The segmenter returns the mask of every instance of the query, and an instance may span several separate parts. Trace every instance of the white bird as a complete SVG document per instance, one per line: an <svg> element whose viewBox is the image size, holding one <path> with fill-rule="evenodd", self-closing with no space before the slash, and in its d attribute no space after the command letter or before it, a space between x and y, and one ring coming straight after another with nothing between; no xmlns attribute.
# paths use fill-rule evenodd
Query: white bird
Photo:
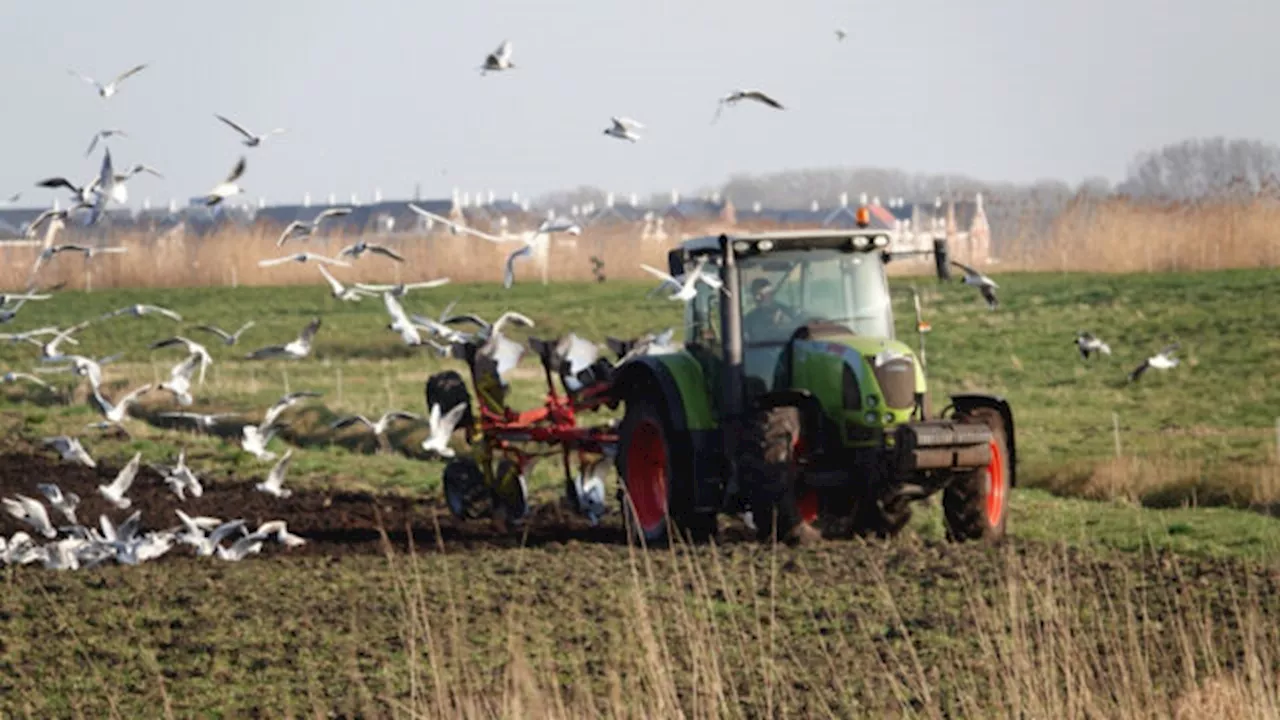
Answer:
<svg viewBox="0 0 1280 720"><path fill-rule="evenodd" d="M255 489L278 498L288 498L293 492L283 487L286 473L292 457L292 449L290 449L278 460L269 472L266 480L255 485Z"/></svg>
<svg viewBox="0 0 1280 720"><path fill-rule="evenodd" d="M325 256L308 252L301 252L291 255L265 260L258 261L258 266L262 267L266 267L278 265L289 262L293 262L304 263L313 260L323 263L346 267L350 267L350 263Z"/></svg>
<svg viewBox="0 0 1280 720"><path fill-rule="evenodd" d="M513 49L512 44L510 40L504 40L498 48L493 52L487 55L481 68L481 75L491 72L508 70L516 67L511 60Z"/></svg>
<svg viewBox="0 0 1280 720"><path fill-rule="evenodd" d="M363 292L360 288L355 286L349 287L345 286L332 275L323 264L316 266L330 285L332 297L340 301L351 302L357 302L366 297L370 297L375 294L371 292Z"/></svg>
<svg viewBox="0 0 1280 720"><path fill-rule="evenodd" d="M440 405L437 403L432 405L429 419L429 435L421 442L421 448L425 451L434 453L444 458L453 458L456 452L447 444L461 418L468 408L468 403L460 403L456 405L446 414L442 418Z"/></svg>
<svg viewBox="0 0 1280 720"><path fill-rule="evenodd" d="M303 399L321 397L321 393L313 391L295 391L282 396L265 411L263 420L258 426L264 430L276 424L279 417L286 409L295 405Z"/></svg>
<svg viewBox="0 0 1280 720"><path fill-rule="evenodd" d="M402 340L407 346L417 346L422 344L422 338L416 326L412 323L399 301L389 292L384 292L383 297L386 308L392 319L387 328L399 333Z"/></svg>
<svg viewBox="0 0 1280 720"><path fill-rule="evenodd" d="M53 295L27 292L28 293L0 293L0 305L6 305L12 302L41 301L50 299Z"/></svg>
<svg viewBox="0 0 1280 720"><path fill-rule="evenodd" d="M282 246L288 239L309 237L316 232L323 221L330 218L348 215L354 211L352 207L334 207L323 210L310 221L295 220L286 225L277 241L277 247Z"/></svg>
<svg viewBox="0 0 1280 720"><path fill-rule="evenodd" d="M388 248L382 245L370 243L362 239L355 243L347 246L340 250L336 257L349 256L356 260L367 252L382 255L398 262L404 262L403 256Z"/></svg>
<svg viewBox="0 0 1280 720"><path fill-rule="evenodd" d="M201 325L193 328L217 335L221 338L226 346L232 346L237 343L241 335L248 329L255 325L256 321L248 321L233 333L229 333L216 326L210 325Z"/></svg>
<svg viewBox="0 0 1280 720"><path fill-rule="evenodd" d="M92 389L92 397L97 408L108 423L119 425L128 417L128 409L137 403L138 397L150 391L152 385L148 383L136 388L125 395L117 403L113 403L102 395L98 386L94 385Z"/></svg>
<svg viewBox="0 0 1280 720"><path fill-rule="evenodd" d="M69 69L68 72L79 77L88 84L95 86L100 97L104 99L107 99L115 95L118 90L119 85L126 79L136 74L146 68L149 64L143 63L135 66L123 72L110 81L104 84L97 81L73 69Z"/></svg>
<svg viewBox="0 0 1280 720"><path fill-rule="evenodd" d="M306 539L288 531L286 522L283 520L274 520L263 523L251 534L268 537L274 534L278 542L288 547L297 547L306 544Z"/></svg>
<svg viewBox="0 0 1280 720"><path fill-rule="evenodd" d="M533 244L526 244L507 255L504 266L504 275L503 286L508 289L514 284L514 264L517 259L530 256L533 252L534 248Z"/></svg>
<svg viewBox="0 0 1280 720"><path fill-rule="evenodd" d="M276 454L266 449L267 445L277 432L275 427L269 427L265 431L255 424L243 425L241 445L243 450L251 454L257 459L267 461L275 459Z"/></svg>
<svg viewBox="0 0 1280 720"><path fill-rule="evenodd" d="M71 526L79 524L75 512L80 502L80 497L75 493L62 491L58 485L51 483L40 483L36 487L48 500L52 508L60 513Z"/></svg>
<svg viewBox="0 0 1280 720"><path fill-rule="evenodd" d="M0 383L14 383L20 380L24 380L38 385L42 387L48 387L47 383L35 376L30 374L12 371L9 371L0 376Z"/></svg>
<svg viewBox="0 0 1280 720"><path fill-rule="evenodd" d="M203 487L198 478L185 461L185 447L180 452L175 466L157 466L156 468L163 476L163 481L170 487L180 500L185 500L186 493L190 492L193 497L200 497L203 493Z"/></svg>
<svg viewBox="0 0 1280 720"><path fill-rule="evenodd" d="M307 326L296 339L285 344L265 347L254 351L246 355L246 359L286 358L297 359L303 358L310 354L313 339L321 323L321 319L317 316Z"/></svg>
<svg viewBox="0 0 1280 720"><path fill-rule="evenodd" d="M387 443L385 435L393 420L422 420L421 416L411 413L397 410L393 410L385 413L375 422L361 414L354 415L341 418L330 425L330 430L338 430L359 423L368 427L381 447Z"/></svg>
<svg viewBox="0 0 1280 720"><path fill-rule="evenodd" d="M4 498L3 503L7 512L14 518L27 524L47 538L55 538L58 532L53 526L44 505L37 500L21 495L17 495L17 500Z"/></svg>
<svg viewBox="0 0 1280 720"><path fill-rule="evenodd" d="M251 534L239 539L229 547L216 546L215 550L219 559L226 561L237 562L252 554L260 552L264 538Z"/></svg>
<svg viewBox="0 0 1280 720"><path fill-rule="evenodd" d="M272 135L279 134L286 132L286 128L277 128L260 135L251 132L239 124L219 114L215 113L215 117L236 131L243 136L242 143L248 147L257 147Z"/></svg>
<svg viewBox="0 0 1280 720"><path fill-rule="evenodd" d="M99 142L114 136L129 137L125 131L118 129L105 129L95 133L84 156L88 157L93 151Z"/></svg>
<svg viewBox="0 0 1280 720"><path fill-rule="evenodd" d="M26 225L24 236L28 239L33 239L37 236L39 227L45 223L49 223L45 233L45 237L42 243L43 247L50 247L55 234L65 227L65 222L70 215L70 209L58 209L52 208L44 211Z"/></svg>
<svg viewBox="0 0 1280 720"><path fill-rule="evenodd" d="M184 525L184 531L178 535L178 540L195 547L197 556L206 557L214 555L224 539L236 531L243 531L246 523L243 519L232 520L219 524L218 523L206 537L205 532L207 521L212 518L191 518L179 509L175 511Z"/></svg>
<svg viewBox="0 0 1280 720"><path fill-rule="evenodd" d="M159 389L170 393L178 404L182 406L190 406L193 402L193 398L190 392L192 378L196 370L202 364L199 354L191 353L181 362L171 368L169 378L159 384Z"/></svg>
<svg viewBox="0 0 1280 720"><path fill-rule="evenodd" d="M987 302L989 309L993 310L999 305L994 290L999 287L997 283L984 274L969 266L951 259L950 264L954 265L964 271L963 284L978 287L983 297Z"/></svg>
<svg viewBox="0 0 1280 720"><path fill-rule="evenodd" d="M411 289L427 289L441 286L449 283L450 279L446 277L434 280L409 283L401 283L392 285L355 283L355 287L360 290L376 293L389 292L396 298L401 298L406 296Z"/></svg>
<svg viewBox="0 0 1280 720"><path fill-rule="evenodd" d="M42 344L33 338L27 338L28 341L41 347L40 360L46 362L59 362L70 356L62 354L59 349L62 342L75 342L70 336L88 326L91 321L82 321L82 322L59 331L50 339Z"/></svg>
<svg viewBox="0 0 1280 720"><path fill-rule="evenodd" d="M641 137L633 131L644 127L641 123L625 117L611 117L612 125L603 131L604 134L614 137L632 142L637 142Z"/></svg>
<svg viewBox="0 0 1280 720"><path fill-rule="evenodd" d="M755 89L744 89L735 91L726 95L719 99L716 113L713 122L719 118L721 112L726 105L735 104L743 100L751 100L780 110L785 109L782 104L762 91Z"/></svg>
<svg viewBox="0 0 1280 720"><path fill-rule="evenodd" d="M220 203L227 198L242 194L245 190L236 183L246 170L246 159L242 156L224 181L215 186L207 195L205 199L205 205L211 207Z"/></svg>
<svg viewBox="0 0 1280 720"><path fill-rule="evenodd" d="M700 281L714 288L722 286L718 278L711 279L704 274L703 267L707 261L705 257L698 260L694 268L684 273L680 281L669 274L651 266L641 263L641 268L663 281L664 285L670 284L677 289L668 298L675 301L689 302L696 296L697 292L696 284Z"/></svg>
<svg viewBox="0 0 1280 720"><path fill-rule="evenodd" d="M1158 353L1146 359L1128 375L1129 382L1137 381L1150 367L1161 370L1167 370L1178 366L1180 362L1172 353L1180 347L1176 342L1165 347Z"/></svg>
<svg viewBox="0 0 1280 720"><path fill-rule="evenodd" d="M102 366L118 359L122 354L106 357L96 360L84 356L72 354L60 356L54 359L46 359L45 362L67 362L71 363L65 366L44 368L36 368L36 372L64 372L70 370L80 377L85 377L89 379L91 388L98 388L102 381Z"/></svg>
<svg viewBox="0 0 1280 720"><path fill-rule="evenodd" d="M63 435L54 437L44 438L43 445L50 447L59 452L64 461L78 462L92 468L96 468L96 463L77 439Z"/></svg>
<svg viewBox="0 0 1280 720"><path fill-rule="evenodd" d="M189 420L193 422L202 430L206 432L210 432L215 429L219 421L224 418L235 416L235 413L221 413L209 414L181 411L175 411L173 412L163 412L158 414L159 417L174 418L179 418Z"/></svg>
<svg viewBox="0 0 1280 720"><path fill-rule="evenodd" d="M610 458L603 456L588 466L574 478L574 502L576 511L586 517L591 526L595 526L607 511L604 480L607 474Z"/></svg>
<svg viewBox="0 0 1280 720"><path fill-rule="evenodd" d="M158 306L145 304L134 304L106 313L98 319L103 320L113 317L128 315L139 318L153 314L157 314L163 316L176 322L181 322L182 318L179 314L169 309Z"/></svg>
<svg viewBox="0 0 1280 720"><path fill-rule="evenodd" d="M199 360L199 376L198 381L200 385L204 384L206 369L213 361L206 347L199 343L179 335L152 343L148 349L158 349L178 345L182 345L190 355L196 355Z"/></svg>
<svg viewBox="0 0 1280 720"><path fill-rule="evenodd" d="M132 505L132 501L125 496L131 487L139 469L141 457L141 452L137 452L130 461L119 473L112 483L108 485L99 485L97 490L105 499L119 509L127 509Z"/></svg>
<svg viewBox="0 0 1280 720"><path fill-rule="evenodd" d="M1099 353L1107 355L1111 355L1111 350L1108 344L1102 341L1092 333L1084 331L1080 331L1077 336L1075 343L1082 357L1087 361L1092 353Z"/></svg>

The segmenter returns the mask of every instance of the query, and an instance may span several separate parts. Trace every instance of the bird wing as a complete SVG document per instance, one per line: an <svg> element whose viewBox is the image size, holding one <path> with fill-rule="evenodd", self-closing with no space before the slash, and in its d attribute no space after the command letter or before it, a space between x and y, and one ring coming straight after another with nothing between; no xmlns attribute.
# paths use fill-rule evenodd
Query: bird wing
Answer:
<svg viewBox="0 0 1280 720"><path fill-rule="evenodd" d="M341 418L330 425L330 429L338 429L349 426L358 422L366 425L372 428L373 424L369 419L362 415L354 415Z"/></svg>
<svg viewBox="0 0 1280 720"><path fill-rule="evenodd" d="M286 225L276 243L277 247L282 246L285 241L297 230L307 228L307 224L299 220L295 220Z"/></svg>
<svg viewBox="0 0 1280 720"><path fill-rule="evenodd" d="M656 277L662 280L666 283L670 283L678 286L681 284L674 277L651 266L641 263L640 267Z"/></svg>
<svg viewBox="0 0 1280 720"><path fill-rule="evenodd" d="M195 329L200 330L214 334L226 340L230 340L232 336L223 330L215 326L207 325L201 325L194 328Z"/></svg>
<svg viewBox="0 0 1280 720"><path fill-rule="evenodd" d="M447 437L452 434L461 418L468 408L467 403L459 403L440 419L438 427L440 434ZM434 407L438 410L438 405Z"/></svg>
<svg viewBox="0 0 1280 720"><path fill-rule="evenodd" d="M324 265L321 264L317 266L322 275L326 278L335 295L340 295L347 289L335 278L334 278Z"/></svg>
<svg viewBox="0 0 1280 720"><path fill-rule="evenodd" d="M78 77L85 82L96 87L100 87L99 83L95 80L73 69L68 69L68 73Z"/></svg>
<svg viewBox="0 0 1280 720"><path fill-rule="evenodd" d="M201 356L196 353L192 353L181 362L171 368L170 377L174 379L183 378L189 382L201 360Z"/></svg>
<svg viewBox="0 0 1280 720"><path fill-rule="evenodd" d="M312 259L322 263L331 264L346 267L350 267L350 263L325 256L309 253L303 253L308 259Z"/></svg>
<svg viewBox="0 0 1280 720"><path fill-rule="evenodd" d="M233 183L242 176L246 168L246 158L241 156L225 181L228 183Z"/></svg>
<svg viewBox="0 0 1280 720"><path fill-rule="evenodd" d="M335 208L328 208L319 213L310 223L314 226L318 226L322 220L331 217L335 217L347 215L353 212L352 207L339 207Z"/></svg>
<svg viewBox="0 0 1280 720"><path fill-rule="evenodd" d="M141 452L137 452L130 461L120 472L108 487L111 493L122 497L129 490L133 483L140 465Z"/></svg>
<svg viewBox="0 0 1280 720"><path fill-rule="evenodd" d="M123 406L129 403L136 401L137 397L151 390L152 385L148 383L138 387L126 394L118 403L119 406Z"/></svg>
<svg viewBox="0 0 1280 720"><path fill-rule="evenodd" d="M224 116L215 113L215 117L235 130L247 139L253 140L255 136L249 131L237 123Z"/></svg>
<svg viewBox="0 0 1280 720"><path fill-rule="evenodd" d="M142 306L145 312L154 312L180 323L182 319L180 315L173 311L159 306L151 305L144 305Z"/></svg>
<svg viewBox="0 0 1280 720"><path fill-rule="evenodd" d="M743 96L747 98L753 99L778 109L783 109L783 105L773 98L761 91L757 90L751 90L746 92Z"/></svg>
<svg viewBox="0 0 1280 720"><path fill-rule="evenodd" d="M404 258L400 255L392 250L384 246L373 244L367 244L367 250L376 254L381 254L400 262L404 262Z"/></svg>
<svg viewBox="0 0 1280 720"><path fill-rule="evenodd" d="M141 71L147 67L147 64L139 64L127 70L116 77L112 82L117 84Z"/></svg>
<svg viewBox="0 0 1280 720"><path fill-rule="evenodd" d="M281 264L292 261L295 261L296 256L292 255L266 260L260 260L257 264L261 267L267 267Z"/></svg>
<svg viewBox="0 0 1280 720"><path fill-rule="evenodd" d="M275 464L269 473L267 484L275 489L279 489L282 487L286 473L292 457L292 449L289 449Z"/></svg>
<svg viewBox="0 0 1280 720"><path fill-rule="evenodd" d="M311 342L321 324L321 319L317 316L305 327L299 337L299 339L307 343Z"/></svg>
<svg viewBox="0 0 1280 720"><path fill-rule="evenodd" d="M632 119L624 117L612 117L611 119L615 127L620 130L643 129L644 125Z"/></svg>
<svg viewBox="0 0 1280 720"><path fill-rule="evenodd" d="M409 326L410 322L403 307L391 292L384 292L383 297L386 308L395 323Z"/></svg>
<svg viewBox="0 0 1280 720"><path fill-rule="evenodd" d="M513 51L513 46L510 40L504 40L497 49L494 54L500 61L506 61L510 59Z"/></svg>

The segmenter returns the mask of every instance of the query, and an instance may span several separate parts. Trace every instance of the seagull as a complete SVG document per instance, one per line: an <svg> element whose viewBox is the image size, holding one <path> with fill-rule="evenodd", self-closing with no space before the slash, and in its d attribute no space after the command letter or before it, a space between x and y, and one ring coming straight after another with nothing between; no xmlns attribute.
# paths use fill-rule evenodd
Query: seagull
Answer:
<svg viewBox="0 0 1280 720"><path fill-rule="evenodd" d="M14 518L27 524L47 538L53 538L57 536L57 530L53 527L45 507L38 500L22 495L17 495L17 500L4 498L3 503L7 512Z"/></svg>
<svg viewBox="0 0 1280 720"><path fill-rule="evenodd" d="M291 490L283 488L283 483L285 479L285 475L292 457L292 448L279 459L269 472L268 476L265 481L255 485L255 489L278 498L286 498L293 494Z"/></svg>
<svg viewBox="0 0 1280 720"><path fill-rule="evenodd" d="M237 562L251 554L260 553L264 538L250 534L239 539L229 547L218 546L214 548L219 559L232 562Z"/></svg>
<svg viewBox="0 0 1280 720"><path fill-rule="evenodd" d="M61 176L55 176L36 182L37 187L53 189L61 187L65 188L71 192L76 207L88 207L92 205L96 196L93 190L95 178L82 185L78 185Z"/></svg>
<svg viewBox="0 0 1280 720"><path fill-rule="evenodd" d="M293 261L293 262L304 263L310 260L314 260L318 262L342 266L349 268L351 263L308 252L300 252L295 254L272 259L259 261L257 266L264 267L273 266Z"/></svg>
<svg viewBox="0 0 1280 720"><path fill-rule="evenodd" d="M248 321L233 333L229 333L213 325L201 325L193 328L217 335L221 338L226 346L232 346L237 343L241 334L256 324L255 321Z"/></svg>
<svg viewBox="0 0 1280 720"><path fill-rule="evenodd" d="M422 420L421 416L404 411L395 410L384 413L375 423L363 415L358 414L339 419L330 425L330 430L336 430L359 423L364 425L370 429L381 447L386 444L385 434L392 421L399 419L408 420Z"/></svg>
<svg viewBox="0 0 1280 720"><path fill-rule="evenodd" d="M69 355L61 356L53 360L46 360L46 362L56 361L61 362L69 362L70 365L52 368L37 368L37 372L64 372L69 370L73 371L75 375L89 378L91 387L96 389L101 385L102 377L102 366L121 358L123 353L95 360L81 355Z"/></svg>
<svg viewBox="0 0 1280 720"><path fill-rule="evenodd" d="M46 247L37 257L29 274L33 277L38 273L43 264L58 254L65 252L83 252L86 262L96 255L104 253L120 254L126 252L126 247L96 247L73 244L64 244Z"/></svg>
<svg viewBox="0 0 1280 720"><path fill-rule="evenodd" d="M113 482L108 485L99 485L97 490L105 499L117 508L122 510L127 509L132 505L132 501L125 496L132 485L139 469L141 456L141 452L137 452L130 461L119 473Z"/></svg>
<svg viewBox="0 0 1280 720"><path fill-rule="evenodd" d="M286 409L296 404L304 398L314 398L321 397L321 393L313 391L296 391L284 395L265 411L263 420L258 427L264 431L271 426L275 425L278 418Z"/></svg>
<svg viewBox="0 0 1280 720"><path fill-rule="evenodd" d="M14 294L0 293L0 305L6 305L12 302L41 301L50 299L53 295L43 294L37 294L28 292L23 294Z"/></svg>
<svg viewBox="0 0 1280 720"><path fill-rule="evenodd" d="M69 209L50 209L43 211L43 212L27 224L24 234L26 238L33 239L37 236L39 226L46 222L50 223L46 232L45 247L50 246L55 233L65 227L65 222L71 213Z"/></svg>
<svg viewBox="0 0 1280 720"><path fill-rule="evenodd" d="M503 286L507 289L511 288L514 282L514 264L517 259L530 256L535 248L532 244L525 244L520 248L510 253L505 260Z"/></svg>
<svg viewBox="0 0 1280 720"><path fill-rule="evenodd" d="M105 140L114 136L128 137L127 133L123 130L119 129L105 129L95 133L84 156L87 157L92 153L99 141Z"/></svg>
<svg viewBox="0 0 1280 720"><path fill-rule="evenodd" d="M664 285L669 284L675 286L676 290L667 297L671 300L676 301L689 302L697 295L696 283L700 281L712 287L716 287L719 282L718 278L711 279L703 273L703 267L707 261L704 256L698 260L694 268L683 275L682 282L667 273L642 263L640 267L656 277L662 280Z"/></svg>
<svg viewBox="0 0 1280 720"><path fill-rule="evenodd" d="M256 459L267 461L275 459L276 455L273 451L266 450L266 446L277 432L275 427L269 427L264 431L258 426L250 424L243 426L241 443L242 449L258 458Z"/></svg>
<svg viewBox="0 0 1280 720"><path fill-rule="evenodd" d="M361 291L359 287L346 287L331 274L323 264L316 266L330 285L332 297L340 301L357 302L366 297L372 296L374 293Z"/></svg>
<svg viewBox="0 0 1280 720"><path fill-rule="evenodd" d="M442 418L440 404L432 404L430 415L428 419L430 429L428 437L422 441L421 448L425 451L434 453L443 458L453 458L456 452L449 447L448 443L461 417L468 407L468 403L460 403L456 405Z"/></svg>
<svg viewBox="0 0 1280 720"><path fill-rule="evenodd" d="M1181 346L1176 342L1165 347L1158 353L1146 359L1128 375L1129 382L1135 382L1150 368L1164 370L1171 369L1179 365L1180 360L1171 354Z"/></svg>
<svg viewBox="0 0 1280 720"><path fill-rule="evenodd" d="M743 100L752 100L780 110L785 109L783 105L773 98L759 90L753 89L741 89L733 92L720 98L719 102L713 123L719 118L721 112L726 105L735 104Z"/></svg>
<svg viewBox="0 0 1280 720"><path fill-rule="evenodd" d="M184 526L184 532L180 533L178 540L195 547L197 556L202 557L212 556L226 537L237 531L243 531L245 524L243 519L232 520L216 525L207 537L204 533L206 523L202 521L210 518L191 518L178 508L177 513Z"/></svg>
<svg viewBox="0 0 1280 720"><path fill-rule="evenodd" d="M44 438L43 445L54 449L59 452L64 461L78 462L92 468L96 468L97 464L80 443L78 439L63 435L54 437Z"/></svg>
<svg viewBox="0 0 1280 720"><path fill-rule="evenodd" d="M834 31L838 41L844 41L847 36L847 32L842 28L838 28Z"/></svg>
<svg viewBox="0 0 1280 720"><path fill-rule="evenodd" d="M242 156L224 181L215 186L205 198L205 205L211 207L218 204L227 198L243 193L244 189L237 184L238 179L242 176L246 168L246 159Z"/></svg>
<svg viewBox="0 0 1280 720"><path fill-rule="evenodd" d="M163 412L158 414L159 417L174 418L179 418L189 420L193 422L205 432L211 432L217 425L220 419L236 416L236 413L226 413L206 414L184 411L174 411L172 412Z"/></svg>
<svg viewBox="0 0 1280 720"><path fill-rule="evenodd" d="M58 485L51 483L39 483L36 488L47 498L51 507L59 512L71 526L79 524L76 516L75 511L80 502L80 497L74 493L64 493Z"/></svg>
<svg viewBox="0 0 1280 720"><path fill-rule="evenodd" d="M360 283L356 283L355 287L360 290L376 293L389 292L396 298L401 298L406 296L409 290L416 289L427 289L441 286L449 283L450 279L446 277L434 280L409 283L401 283L393 285L379 285Z"/></svg>
<svg viewBox="0 0 1280 720"><path fill-rule="evenodd" d="M0 383L15 383L19 380L26 380L42 387L48 387L47 383L35 376L31 374L9 371L0 376Z"/></svg>
<svg viewBox="0 0 1280 720"><path fill-rule="evenodd" d="M179 335L152 343L148 349L156 349L178 345L183 345L189 354L199 356L199 384L204 385L206 367L214 362L206 347L183 336Z"/></svg>
<svg viewBox="0 0 1280 720"><path fill-rule="evenodd" d="M121 398L119 402L113 403L102 395L98 386L94 385L92 392L92 397L97 408L108 423L119 425L128 417L128 408L137 403L137 397L150 391L152 385L148 383L134 389Z"/></svg>
<svg viewBox="0 0 1280 720"><path fill-rule="evenodd" d="M967 285L977 286L988 305L989 309L994 310L999 304L994 291L998 286L992 279L973 268L951 259L950 263L963 270L965 274L962 282Z"/></svg>
<svg viewBox="0 0 1280 720"><path fill-rule="evenodd" d="M21 190L8 197L5 201L9 204L16 204L21 198L22 194Z"/></svg>
<svg viewBox="0 0 1280 720"><path fill-rule="evenodd" d="M180 500L185 500L186 493L190 492L193 497L200 497L203 493L203 488L198 478L185 461L185 448L180 451L177 462L174 466L158 466L154 467L163 475L164 481Z"/></svg>
<svg viewBox="0 0 1280 720"><path fill-rule="evenodd" d="M607 512L604 481L607 474L610 457L602 456L601 458L587 466L574 479L573 485L574 493L573 498L576 511L585 516L592 526L596 526L600 520Z"/></svg>
<svg viewBox="0 0 1280 720"><path fill-rule="evenodd" d="M113 317L128 315L140 318L147 315L156 314L161 315L176 322L181 322L182 318L179 314L169 309L158 306L145 304L133 304L107 313L101 316L98 320L104 320Z"/></svg>
<svg viewBox="0 0 1280 720"><path fill-rule="evenodd" d="M481 68L481 76L493 71L494 72L512 69L516 67L511 61L511 57L513 49L512 44L510 40L504 40L498 48L493 52L487 55Z"/></svg>
<svg viewBox="0 0 1280 720"><path fill-rule="evenodd" d="M249 131L242 126L223 116L215 113L215 117L236 131L243 136L242 143L248 147L257 147L269 137L276 134L280 134L287 131L283 128L276 128L264 134L257 135Z"/></svg>
<svg viewBox="0 0 1280 720"><path fill-rule="evenodd" d="M169 380L159 383L159 389L171 393L175 400L182 406L189 406L194 402L190 392L191 380L197 368L203 365L199 354L191 353L181 362L171 368Z"/></svg>
<svg viewBox="0 0 1280 720"><path fill-rule="evenodd" d="M306 544L305 538L289 532L285 521L281 520L274 520L262 523L252 535L265 536L275 535L278 542L288 547L296 547Z"/></svg>
<svg viewBox="0 0 1280 720"><path fill-rule="evenodd" d="M1090 332L1080 331L1075 341L1080 353L1085 360L1089 359L1091 353L1101 353L1107 355L1111 355L1111 350L1108 344L1102 341Z"/></svg>
<svg viewBox="0 0 1280 720"><path fill-rule="evenodd" d="M41 345L41 351L40 360L47 362L57 362L69 357L59 352L59 345L65 341L73 341L71 335L83 329L89 325L91 321L83 321L58 332L52 339ZM30 343L41 344L33 338L27 338Z"/></svg>
<svg viewBox="0 0 1280 720"><path fill-rule="evenodd" d="M362 239L353 244L345 247L337 254L337 257L351 256L354 259L361 257L364 253L369 252L376 254L380 254L399 262L404 262L403 256L382 245L370 243Z"/></svg>
<svg viewBox="0 0 1280 720"><path fill-rule="evenodd" d="M277 247L282 246L288 239L309 237L316 232L323 221L329 218L350 215L354 210L350 207L335 207L323 210L310 221L294 220L285 227L277 241Z"/></svg>
<svg viewBox="0 0 1280 720"><path fill-rule="evenodd" d="M393 320L388 324L388 328L399 333L402 340L407 346L417 346L422 344L422 338L417 328L411 321L399 301L388 292L384 292L383 296L385 307Z"/></svg>
<svg viewBox="0 0 1280 720"><path fill-rule="evenodd" d="M123 81L146 68L147 64L143 63L133 67L127 70L105 84L103 84L74 70L69 69L68 72L79 77L87 83L96 87L98 93L101 98L107 99L116 94L119 86Z"/></svg>
<svg viewBox="0 0 1280 720"><path fill-rule="evenodd" d="M624 117L611 117L612 125L603 131L604 134L621 139L627 140L633 143L637 142L641 137L633 131L636 129L641 129L645 126L638 122Z"/></svg>
<svg viewBox="0 0 1280 720"><path fill-rule="evenodd" d="M264 347L247 354L245 359L289 358L298 359L305 357L310 353L313 339L321 323L321 319L317 316L306 327L296 339L285 344Z"/></svg>

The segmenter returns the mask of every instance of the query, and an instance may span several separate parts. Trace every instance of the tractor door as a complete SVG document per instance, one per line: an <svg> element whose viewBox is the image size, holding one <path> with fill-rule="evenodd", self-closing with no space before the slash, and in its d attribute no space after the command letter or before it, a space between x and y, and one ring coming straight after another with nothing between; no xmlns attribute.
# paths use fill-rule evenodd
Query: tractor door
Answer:
<svg viewBox="0 0 1280 720"><path fill-rule="evenodd" d="M720 385L724 360L722 338L720 301L725 297L722 292L703 283L697 283L697 296L686 305L684 334L685 348L700 364L713 413L719 417L722 397Z"/></svg>

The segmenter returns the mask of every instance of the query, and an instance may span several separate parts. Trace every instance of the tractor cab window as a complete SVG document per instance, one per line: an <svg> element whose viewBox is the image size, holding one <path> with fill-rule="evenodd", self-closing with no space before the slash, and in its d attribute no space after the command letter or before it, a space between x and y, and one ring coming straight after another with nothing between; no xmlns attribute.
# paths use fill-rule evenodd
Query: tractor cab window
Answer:
<svg viewBox="0 0 1280 720"><path fill-rule="evenodd" d="M722 352L720 329L721 321L721 314L720 298L724 295L720 291L700 281L696 286L697 294L685 307L685 321L684 334L686 346L708 352L718 357Z"/></svg>
<svg viewBox="0 0 1280 720"><path fill-rule="evenodd" d="M845 326L853 334L894 338L889 292L882 261L875 254L825 250L790 250L763 254L738 261L741 273L744 361L746 376L761 379L770 389L779 354L796 329L806 324L818 322Z"/></svg>

